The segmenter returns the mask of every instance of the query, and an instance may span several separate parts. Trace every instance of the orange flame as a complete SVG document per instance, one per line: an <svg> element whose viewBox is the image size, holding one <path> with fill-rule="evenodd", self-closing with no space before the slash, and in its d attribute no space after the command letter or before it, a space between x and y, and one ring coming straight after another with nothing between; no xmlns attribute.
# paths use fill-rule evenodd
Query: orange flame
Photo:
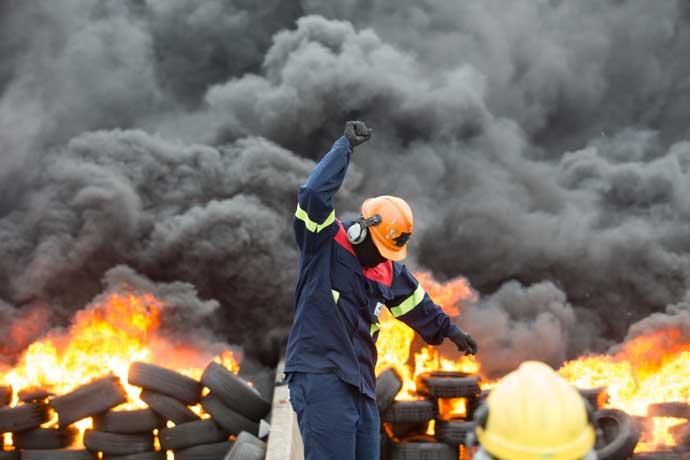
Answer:
<svg viewBox="0 0 690 460"><path fill-rule="evenodd" d="M675 328L668 328L637 337L625 343L619 351L612 355L598 355L583 357L564 364L559 373L578 387L587 388L606 386L609 397L609 406L619 408L633 415L646 416L648 404L660 402L677 401L690 403L690 344L682 335L681 331ZM652 432L649 440L643 439L638 446L638 451L656 450L675 445L675 441L668 431L670 427L684 421L678 419L653 417L652 422Z"/></svg>
<svg viewBox="0 0 690 460"><path fill-rule="evenodd" d="M413 330L402 322L396 320L385 308L380 318L380 330L377 342L378 358L376 369L377 375L387 368L392 367L398 371L403 380L403 387L396 399L401 400L408 400L417 399L415 380L417 376L424 372L435 370L456 370L475 373L479 371L479 364L474 357L462 357L458 359L444 358L435 347L421 347L419 351L413 353L411 348L415 334ZM435 303L439 304L449 316L454 317L459 315L461 303L476 300L476 294L464 278L453 279L445 283L437 283L429 272L419 272L414 275ZM412 352L412 360L409 359Z"/></svg>
<svg viewBox="0 0 690 460"><path fill-rule="evenodd" d="M0 371L0 383L11 385L15 391L15 404L18 391L24 388L37 387L59 394L67 393L80 385L110 373L119 377L129 397L129 402L119 408L147 407L139 398L140 388L127 384L127 375L130 364L135 361L145 361L172 368L186 375L198 379L207 363L214 359L234 372L240 371L238 357L230 350L220 350L216 347L197 348L192 345L176 343L160 334L161 319L164 303L152 295L129 292L125 288L119 292L110 294L97 301L87 309L77 313L68 329L53 330L27 348L13 368ZM77 426L83 430L91 425L91 419L78 422Z"/></svg>
<svg viewBox="0 0 690 460"><path fill-rule="evenodd" d="M609 399L607 406L621 409L632 415L647 416L647 405L658 402L677 401L690 403L690 340L677 328L670 327L640 336L628 341L613 354L584 356L564 364L558 373L580 388L606 387ZM418 399L415 384L416 377L423 372L435 370L456 370L473 373L480 372L480 365L474 358L460 357L455 359L445 356L436 348L423 346L414 351L415 333L403 323L395 320L386 310L381 317L381 328L377 344L379 359L376 369L376 375L389 366L397 369L403 379L403 387L396 399L403 400ZM476 300L476 294L466 280L461 278L444 283L436 282L429 273L423 272L414 274L431 298L452 317L459 316L461 304ZM685 421L680 419L655 417L649 419L650 431L638 445L638 451L662 450L674 446L675 442L668 429ZM466 409L466 400L444 400L440 412L441 418L462 415ZM484 381L481 388L488 389L495 385L497 381ZM434 426L429 424L428 433L433 433Z"/></svg>

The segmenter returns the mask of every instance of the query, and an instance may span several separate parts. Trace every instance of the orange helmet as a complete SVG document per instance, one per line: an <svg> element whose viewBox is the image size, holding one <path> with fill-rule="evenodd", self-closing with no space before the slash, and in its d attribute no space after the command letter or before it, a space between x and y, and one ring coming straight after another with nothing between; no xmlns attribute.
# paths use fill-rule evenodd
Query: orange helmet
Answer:
<svg viewBox="0 0 690 460"><path fill-rule="evenodd" d="M400 198L392 196L382 196L364 200L361 213L365 220L379 214L382 222L369 228L374 243L382 256L388 259L398 261L404 259L408 253L406 244L413 232L413 214L407 202Z"/></svg>

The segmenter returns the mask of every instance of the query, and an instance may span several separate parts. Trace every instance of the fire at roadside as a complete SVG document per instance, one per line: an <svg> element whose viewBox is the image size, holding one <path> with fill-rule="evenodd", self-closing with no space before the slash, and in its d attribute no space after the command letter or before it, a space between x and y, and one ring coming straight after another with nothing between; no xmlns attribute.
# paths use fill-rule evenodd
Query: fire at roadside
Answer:
<svg viewBox="0 0 690 460"><path fill-rule="evenodd" d="M54 330L30 345L10 370L0 370L0 433L4 433L0 458L44 459L111 458L134 454L138 458L190 460L205 457L222 458L227 454L264 458L266 445L259 437L265 437L268 430L266 420L271 404L249 383L238 376L241 355L228 347L183 343L167 337L160 331L163 301L151 294L135 292L124 286L120 290L109 294L77 314L69 328Z"/></svg>
<svg viewBox="0 0 690 460"><path fill-rule="evenodd" d="M558 373L575 385L599 412L606 429L598 430L611 441L616 436L611 427L623 424L640 439L634 450L637 455L655 451L686 455L690 449L690 345L677 328L672 327L637 336L626 342L610 354L585 356L564 363ZM450 444L458 447L462 458L466 433L472 431L471 421L473 409L497 381L483 378L481 364L473 357L448 357L434 347L422 346L408 327L389 316L383 316L378 344L379 360L376 371L379 389L384 395L382 418L386 423L386 433L396 449L415 449L404 441L431 443L441 440L448 443L448 433L453 432ZM459 316L459 306L476 301L476 294L465 279L457 279L438 284L428 273L417 273L417 277L431 297L452 317ZM442 397L429 388L428 380L453 388ZM598 446L602 448L606 441L599 439Z"/></svg>

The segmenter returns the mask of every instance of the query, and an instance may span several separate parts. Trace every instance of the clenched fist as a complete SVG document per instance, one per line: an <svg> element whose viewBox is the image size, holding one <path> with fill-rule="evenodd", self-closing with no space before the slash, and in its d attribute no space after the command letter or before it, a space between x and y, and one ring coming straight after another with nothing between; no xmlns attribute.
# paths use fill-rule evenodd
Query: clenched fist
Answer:
<svg viewBox="0 0 690 460"><path fill-rule="evenodd" d="M368 128L364 122L360 121L348 121L345 126L344 136L347 138L351 146L354 147L360 144L369 140L373 132L373 129Z"/></svg>

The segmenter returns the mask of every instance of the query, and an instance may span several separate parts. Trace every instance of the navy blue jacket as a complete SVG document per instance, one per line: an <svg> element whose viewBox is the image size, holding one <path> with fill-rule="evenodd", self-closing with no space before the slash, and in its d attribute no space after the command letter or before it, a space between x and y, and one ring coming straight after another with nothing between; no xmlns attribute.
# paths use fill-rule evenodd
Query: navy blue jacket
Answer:
<svg viewBox="0 0 690 460"><path fill-rule="evenodd" d="M332 372L371 398L375 398L375 368L377 357L375 343L378 336L378 316L384 304L391 311L392 315L418 332L427 343L437 345L457 328L446 314L429 297L418 282L402 263L387 261L373 268L362 267L345 233L347 225L336 219L333 200L344 179L352 151L348 140L341 136L317 165L299 191L293 229L300 252L300 273L296 289L296 311L287 346L285 372L325 373Z"/></svg>

